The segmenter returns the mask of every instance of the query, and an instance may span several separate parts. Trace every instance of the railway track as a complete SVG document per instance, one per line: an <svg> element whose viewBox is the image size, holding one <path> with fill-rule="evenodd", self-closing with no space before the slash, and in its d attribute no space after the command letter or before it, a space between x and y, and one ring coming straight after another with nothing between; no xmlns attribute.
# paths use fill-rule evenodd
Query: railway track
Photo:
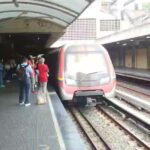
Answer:
<svg viewBox="0 0 150 150"><path fill-rule="evenodd" d="M143 110L148 113L150 113L150 97L149 90L147 89L142 88L138 86L132 85L126 84L128 83L121 82L117 82L116 95L116 97L125 101L135 107L139 109L139 110Z"/></svg>
<svg viewBox="0 0 150 150"><path fill-rule="evenodd" d="M150 147L149 147L138 138L120 124L113 118L102 109L101 108L100 106L96 106L98 107L90 108L70 108L70 110L75 119L76 120L88 139L92 146L92 149L101 150L105 149L118 150L126 149L140 150L146 150L150 149Z"/></svg>
<svg viewBox="0 0 150 150"><path fill-rule="evenodd" d="M92 150L111 150L110 148L102 138L98 132L96 131L92 125L81 112L79 109L75 108L70 108L70 111L73 116L84 133L90 144L92 148Z"/></svg>
<svg viewBox="0 0 150 150"><path fill-rule="evenodd" d="M129 136L131 141L136 142L136 143L139 148L146 149L146 150L150 149L150 147L146 144L140 139L135 135L128 129L123 126L125 125L123 125L108 113L107 112L107 111L100 106L95 107L99 110L97 111L101 111L99 112L101 113L105 116L113 123L114 123L114 125L124 132L124 134L128 135Z"/></svg>
<svg viewBox="0 0 150 150"><path fill-rule="evenodd" d="M135 92L135 94L147 97L148 98L150 98L150 92L149 91L150 89L147 89L147 87L141 87L138 85L133 85L135 84L131 85L131 83L129 84L128 82L124 82L118 81L117 83L117 87L120 88L120 87L131 91L132 92L130 93Z"/></svg>

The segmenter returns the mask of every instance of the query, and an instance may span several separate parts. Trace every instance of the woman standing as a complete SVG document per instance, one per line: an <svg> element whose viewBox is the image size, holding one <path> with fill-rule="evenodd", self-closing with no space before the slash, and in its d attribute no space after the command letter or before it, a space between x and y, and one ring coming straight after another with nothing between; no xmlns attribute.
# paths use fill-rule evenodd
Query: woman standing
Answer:
<svg viewBox="0 0 150 150"><path fill-rule="evenodd" d="M35 59L32 55L29 55L29 57L28 64L32 67L33 71L32 85L32 93L34 94L38 93L35 91L36 81L36 76L35 72L36 66L34 58Z"/></svg>
<svg viewBox="0 0 150 150"><path fill-rule="evenodd" d="M46 99L47 89L48 75L49 69L47 65L45 63L44 65L45 59L44 58L40 58L39 61L38 67L39 75L40 91L40 93L41 91L44 96Z"/></svg>

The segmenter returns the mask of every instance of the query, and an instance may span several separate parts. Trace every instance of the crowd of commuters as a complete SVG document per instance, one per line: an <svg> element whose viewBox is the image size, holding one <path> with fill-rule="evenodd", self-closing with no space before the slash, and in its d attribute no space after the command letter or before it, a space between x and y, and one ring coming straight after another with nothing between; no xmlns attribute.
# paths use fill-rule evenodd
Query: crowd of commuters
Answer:
<svg viewBox="0 0 150 150"><path fill-rule="evenodd" d="M18 72L21 66L21 68L24 68L25 72L25 76L24 80L20 80L20 86L19 103L21 105L30 106L30 93L32 90L32 93L36 94L41 93L39 94L43 95L43 101L46 101L47 86L48 78L49 69L47 65L45 63L44 65L45 59L43 58L39 58L35 60L35 58L31 56L28 58L30 59L24 58L22 63L17 68ZM39 84L39 88L38 91L35 90L35 86L36 88Z"/></svg>
<svg viewBox="0 0 150 150"><path fill-rule="evenodd" d="M15 75L16 69L16 63L14 59L9 59L8 61L4 62L3 63L3 59L1 59L0 62L0 88L4 88L5 87L5 83L8 83L12 81L13 77L14 73Z"/></svg>
<svg viewBox="0 0 150 150"><path fill-rule="evenodd" d="M5 83L8 83L12 81L14 75L15 76L16 76L19 81L19 104L22 105L29 106L31 105L30 100L30 93L36 94L40 93L45 96L42 98L44 99L46 98L47 88L48 77L49 69L47 65L45 63L44 65L45 59L41 57L40 58L36 58L30 55L29 58L23 58L20 63L16 64L15 60L12 60L14 59L8 61L4 64L2 60L0 60L0 88L5 87Z"/></svg>
<svg viewBox="0 0 150 150"><path fill-rule="evenodd" d="M0 60L0 87L5 87L4 84L4 66L2 60Z"/></svg>

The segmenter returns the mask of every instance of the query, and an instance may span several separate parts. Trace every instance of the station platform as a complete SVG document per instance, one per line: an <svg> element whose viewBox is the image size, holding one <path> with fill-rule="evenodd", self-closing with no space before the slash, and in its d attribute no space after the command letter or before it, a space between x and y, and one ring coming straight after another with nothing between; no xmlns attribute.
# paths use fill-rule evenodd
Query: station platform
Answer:
<svg viewBox="0 0 150 150"><path fill-rule="evenodd" d="M0 149L3 150L78 150L82 150L86 149L84 144L80 137L78 132L75 126L71 120L67 115L67 113L63 107L56 93L52 91L49 91L47 103L43 105L36 105L36 96L34 95L31 96L31 106L26 107L24 106L19 106L18 101L18 87L16 83L7 84L5 88L0 88Z"/></svg>
<svg viewBox="0 0 150 150"><path fill-rule="evenodd" d="M134 78L146 81L150 81L150 70L142 69L137 69L129 68L117 67L119 68L115 68L116 75L123 76L127 77Z"/></svg>

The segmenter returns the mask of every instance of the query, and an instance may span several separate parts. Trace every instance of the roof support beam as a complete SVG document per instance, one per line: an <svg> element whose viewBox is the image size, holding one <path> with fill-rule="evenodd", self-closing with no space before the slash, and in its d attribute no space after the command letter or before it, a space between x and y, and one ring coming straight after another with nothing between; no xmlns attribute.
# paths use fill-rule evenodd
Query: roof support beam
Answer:
<svg viewBox="0 0 150 150"><path fill-rule="evenodd" d="M13 0L14 5L17 7L19 7L19 5L17 1L18 0Z"/></svg>
<svg viewBox="0 0 150 150"><path fill-rule="evenodd" d="M135 1L136 0L129 0L125 2L124 5L125 6Z"/></svg>

